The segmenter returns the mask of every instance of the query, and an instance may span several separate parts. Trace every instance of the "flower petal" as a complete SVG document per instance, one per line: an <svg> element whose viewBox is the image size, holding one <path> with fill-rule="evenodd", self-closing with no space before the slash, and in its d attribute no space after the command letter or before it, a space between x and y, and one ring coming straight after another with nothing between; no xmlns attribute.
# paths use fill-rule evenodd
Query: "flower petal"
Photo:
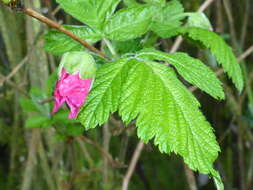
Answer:
<svg viewBox="0 0 253 190"><path fill-rule="evenodd" d="M67 99L66 101L68 105L70 108L70 113L68 117L69 119L73 119L77 117L80 107L76 107L73 103L72 105L72 102Z"/></svg>

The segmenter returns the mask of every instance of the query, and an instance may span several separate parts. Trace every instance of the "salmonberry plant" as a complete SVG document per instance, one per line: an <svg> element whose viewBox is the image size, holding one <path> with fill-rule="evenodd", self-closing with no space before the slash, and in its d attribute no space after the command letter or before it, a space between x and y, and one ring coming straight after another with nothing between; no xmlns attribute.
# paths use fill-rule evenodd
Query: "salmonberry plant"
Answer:
<svg viewBox="0 0 253 190"><path fill-rule="evenodd" d="M110 114L117 112L125 124L132 122L136 123L138 137L146 143L152 139L162 153L168 153L173 152L183 157L185 163L192 169L214 177L217 187L222 189L222 184L218 172L213 168L213 164L217 157L220 150L212 127L200 110L200 103L177 77L180 76L191 84L196 86L216 99L224 99L222 84L213 71L200 60L182 52L168 53L161 51L154 45L158 38L169 38L181 35L200 47L208 49L222 67L240 92L243 86L242 72L231 49L221 37L212 31L210 23L203 13L186 13L179 1L173 0L168 2L164 0L143 0L142 3L131 0L122 1L118 0L57 0L63 10L81 22L83 25L64 25L64 27L80 38L86 40L91 44L101 45L106 53L108 59L104 59L92 53L95 60L99 64L93 86L84 104L80 110L77 118L87 130L104 124L109 118ZM46 40L45 49L56 55L62 55L69 52L88 51L82 45L66 35L56 30L51 30L45 35Z"/></svg>

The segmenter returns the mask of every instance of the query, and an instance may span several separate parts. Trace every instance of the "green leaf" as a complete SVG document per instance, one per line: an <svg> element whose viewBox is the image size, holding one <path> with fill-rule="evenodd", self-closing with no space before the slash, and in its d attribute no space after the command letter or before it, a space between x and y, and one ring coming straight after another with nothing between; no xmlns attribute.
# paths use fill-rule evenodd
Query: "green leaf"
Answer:
<svg viewBox="0 0 253 190"><path fill-rule="evenodd" d="M104 17L106 21L114 12L116 8L120 1L121 0L94 0L97 1L92 3L96 5L99 18L103 19Z"/></svg>
<svg viewBox="0 0 253 190"><path fill-rule="evenodd" d="M68 124L70 125L62 126L58 127L57 131L65 138L69 137L72 136L70 137L81 136L83 134L84 130L84 129L80 124L78 125ZM66 121L66 118L65 119Z"/></svg>
<svg viewBox="0 0 253 190"><path fill-rule="evenodd" d="M144 0L144 2L151 4L155 4L161 6L165 5L166 4L166 0Z"/></svg>
<svg viewBox="0 0 253 190"><path fill-rule="evenodd" d="M21 106L24 111L29 112L38 112L38 110L36 106L32 100L27 98L21 98L19 101Z"/></svg>
<svg viewBox="0 0 253 190"><path fill-rule="evenodd" d="M122 117L123 121L127 123L135 119L138 130L138 135L145 143L154 138L154 142L159 148L161 152L169 153L174 152L182 156L189 167L202 173L216 175L215 171L213 168L213 163L217 157L220 150L213 132L212 128L199 109L199 103L183 84L178 80L173 69L159 63L148 61L132 61L132 65L127 78L126 82L123 86L119 109L119 113Z"/></svg>
<svg viewBox="0 0 253 190"><path fill-rule="evenodd" d="M48 98L42 89L35 87L34 87L30 89L30 93L31 99L33 103L36 107L39 113L40 113L44 116L46 117L50 117L51 113L50 111L50 107L49 104L40 104L39 102L44 99Z"/></svg>
<svg viewBox="0 0 253 190"><path fill-rule="evenodd" d="M125 9L123 9L119 11L113 16L109 19L105 26L104 31L107 38L114 40L124 41L132 39L139 37L147 32L149 28L154 11L153 7L149 6L139 6L137 7L133 7Z"/></svg>
<svg viewBox="0 0 253 190"><path fill-rule="evenodd" d="M51 123L51 120L47 117L39 115L34 115L30 117L26 120L25 125L26 128L36 128L45 127L49 127Z"/></svg>
<svg viewBox="0 0 253 190"><path fill-rule="evenodd" d="M207 29L209 30L213 28L212 27L211 24L209 20L203 12L197 12L193 13L187 13L190 14L189 19L188 17L187 25L191 27L197 27Z"/></svg>
<svg viewBox="0 0 253 190"><path fill-rule="evenodd" d="M67 109L63 110L60 110L55 114L52 116L52 123L57 125L58 126L62 127L62 125L67 125L65 126L74 125L77 123L75 120L70 120L65 118L68 118L69 112L69 110L65 110Z"/></svg>
<svg viewBox="0 0 253 190"><path fill-rule="evenodd" d="M200 42L206 47L210 49L212 53L216 58L219 64L221 64L224 70L232 80L235 85L239 91L241 91L244 85L241 68L240 67L232 50L220 36L215 33L208 30L203 29L194 27L183 27L179 29L179 33L184 35L192 39Z"/></svg>
<svg viewBox="0 0 253 190"><path fill-rule="evenodd" d="M135 1L137 0L124 0L124 4L129 7L137 6L141 5Z"/></svg>
<svg viewBox="0 0 253 190"><path fill-rule="evenodd" d="M84 125L86 129L94 128L98 125L101 125L107 121L109 117L109 115L117 110L121 93L121 87L125 80L127 73L128 67L126 59L122 59L115 62L108 63L103 65L98 69L95 81L92 89L89 95L85 104L80 111L78 116L78 120Z"/></svg>
<svg viewBox="0 0 253 190"><path fill-rule="evenodd" d="M184 11L184 9L182 5L179 1L174 0L166 4L166 6L162 7L157 7L156 10L156 14L153 19L153 22L151 28L155 33L164 38L167 38L177 34L176 31L176 29L182 24L181 20L186 17L185 16L183 13Z"/></svg>
<svg viewBox="0 0 253 190"><path fill-rule="evenodd" d="M66 52L73 51L79 51L84 50L84 47L78 42L61 32L56 30L51 30L44 36L46 40L45 43L45 50L56 55L60 55ZM78 26L64 25L65 28L80 38L85 40L86 41L91 44L94 43L102 38L100 33L96 32L90 28L86 26Z"/></svg>
<svg viewBox="0 0 253 190"><path fill-rule="evenodd" d="M170 54L166 53L156 50L145 50L141 52L140 52L139 56L151 58L153 60L161 60L173 65L176 68L180 75L182 75L185 80L194 85L195 85L204 91L212 96L217 99L224 99L224 93L221 84L222 84L217 78L214 72L211 70L206 66L200 60L193 58L188 55L184 53L172 53Z"/></svg>
<svg viewBox="0 0 253 190"><path fill-rule="evenodd" d="M108 17L113 13L117 5L120 1L121 0L74 0L76 1L70 0L57 0L57 1L64 10L75 18L93 28L100 29L102 28L103 24Z"/></svg>

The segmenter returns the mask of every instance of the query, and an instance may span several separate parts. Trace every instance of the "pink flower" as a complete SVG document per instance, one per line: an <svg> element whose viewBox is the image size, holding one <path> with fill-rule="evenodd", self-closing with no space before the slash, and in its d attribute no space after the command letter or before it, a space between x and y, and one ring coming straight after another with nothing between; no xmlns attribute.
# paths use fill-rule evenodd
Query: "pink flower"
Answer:
<svg viewBox="0 0 253 190"><path fill-rule="evenodd" d="M60 107L65 101L69 107L71 111L69 115L69 119L75 119L78 114L80 108L84 103L88 95L92 85L93 79L91 78L84 79L80 78L79 73L74 74L70 74L63 68L61 71L60 79L57 82L56 87L54 93L55 104L52 113L56 113Z"/></svg>

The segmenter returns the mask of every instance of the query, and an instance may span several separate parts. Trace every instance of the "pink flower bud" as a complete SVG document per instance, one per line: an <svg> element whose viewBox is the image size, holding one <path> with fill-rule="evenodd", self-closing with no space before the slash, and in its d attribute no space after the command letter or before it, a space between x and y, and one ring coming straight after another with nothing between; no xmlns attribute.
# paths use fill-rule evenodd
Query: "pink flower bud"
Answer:
<svg viewBox="0 0 253 190"><path fill-rule="evenodd" d="M70 108L71 111L69 115L69 119L75 119L78 114L80 108L84 103L89 93L92 83L93 79L81 79L79 75L79 73L75 74L72 75L68 73L63 68L60 79L57 83L56 86L54 93L55 103L53 110L53 113L57 112L61 105L65 102L67 103Z"/></svg>
<svg viewBox="0 0 253 190"><path fill-rule="evenodd" d="M59 74L60 79L57 82L56 87L54 93L55 104L52 113L56 113L62 104L66 102L70 109L69 119L73 119L77 117L80 107L84 104L87 97L91 88L95 74L96 67L92 57L88 57L90 59L87 59L87 53L81 52L71 52L63 56L61 63ZM90 64L86 66L86 64ZM83 76L82 78L81 73Z"/></svg>

